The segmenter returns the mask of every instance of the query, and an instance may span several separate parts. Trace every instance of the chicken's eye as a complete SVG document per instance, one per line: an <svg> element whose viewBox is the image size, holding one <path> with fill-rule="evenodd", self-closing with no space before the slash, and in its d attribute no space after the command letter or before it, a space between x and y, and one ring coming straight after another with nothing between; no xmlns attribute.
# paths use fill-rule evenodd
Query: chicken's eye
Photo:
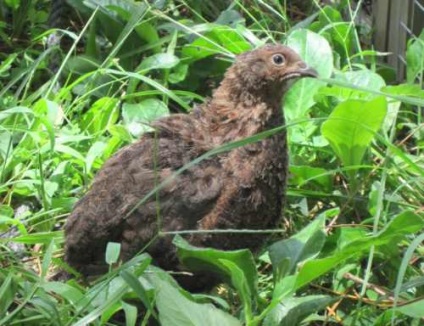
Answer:
<svg viewBox="0 0 424 326"><path fill-rule="evenodd" d="M285 62L285 57L281 54L276 54L272 56L272 60L275 65L280 66L284 64Z"/></svg>

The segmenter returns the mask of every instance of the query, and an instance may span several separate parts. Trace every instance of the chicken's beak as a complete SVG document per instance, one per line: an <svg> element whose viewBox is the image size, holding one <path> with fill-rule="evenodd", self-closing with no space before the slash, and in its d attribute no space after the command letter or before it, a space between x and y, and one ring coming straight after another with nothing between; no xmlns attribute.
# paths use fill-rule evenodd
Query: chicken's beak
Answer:
<svg viewBox="0 0 424 326"><path fill-rule="evenodd" d="M305 68L300 68L298 71L299 74L303 77L310 77L317 78L318 76L318 72L313 68L309 66L305 65Z"/></svg>
<svg viewBox="0 0 424 326"><path fill-rule="evenodd" d="M307 77L311 77L315 78L318 77L318 72L313 68L309 66L304 62L303 61L299 61L292 69L287 72L282 76L281 81L284 82L290 80L297 80L300 78Z"/></svg>

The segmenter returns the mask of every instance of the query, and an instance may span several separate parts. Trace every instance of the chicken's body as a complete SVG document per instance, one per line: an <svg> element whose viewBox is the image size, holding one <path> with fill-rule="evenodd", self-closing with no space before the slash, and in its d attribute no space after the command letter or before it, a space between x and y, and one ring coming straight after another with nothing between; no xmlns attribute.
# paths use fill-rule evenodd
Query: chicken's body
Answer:
<svg viewBox="0 0 424 326"><path fill-rule="evenodd" d="M283 125L284 119L281 108L282 93L288 86L289 79L314 75L293 51L284 46L264 46L263 48L240 55L237 61L227 72L225 78L211 100L187 115L179 114L160 119L153 125L155 132L147 133L136 143L124 148L104 164L89 191L76 205L65 226L66 244L65 261L86 275L96 274L97 267L103 265L106 244L111 241L122 243L122 260L128 260L143 249L150 253L157 264L166 270L180 270L171 236L155 238L159 230L166 231L227 229L266 229L275 227L280 219L284 198L288 164L288 157L285 130L257 142L248 144L208 158L192 166L179 175L172 175L179 169L213 148ZM248 248L254 251L260 247L264 239L263 234L202 233L184 236L194 246L228 249ZM284 56L287 78L274 76L276 68L264 60L274 60L276 53ZM188 289L197 289L205 287L194 277L180 282ZM167 180L164 187L137 207L141 200L157 186Z"/></svg>

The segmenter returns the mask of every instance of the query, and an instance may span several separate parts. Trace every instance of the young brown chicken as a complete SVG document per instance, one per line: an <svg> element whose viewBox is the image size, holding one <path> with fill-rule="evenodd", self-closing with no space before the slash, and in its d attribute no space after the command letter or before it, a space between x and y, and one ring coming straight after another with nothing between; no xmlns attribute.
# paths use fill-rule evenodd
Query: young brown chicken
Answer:
<svg viewBox="0 0 424 326"><path fill-rule="evenodd" d="M211 149L283 125L282 97L293 82L302 77L316 77L316 71L308 67L294 51L282 45L266 45L258 49L239 55L211 99L188 114L177 114L160 119L153 124L155 132L147 133L137 142L124 148L106 162L95 178L90 190L76 205L65 226L65 261L85 275L99 274L99 267L104 266L104 254L107 243L113 241L122 243L121 259L127 260L134 256L152 240L158 232L158 226L162 231L230 229L267 229L275 227L280 219L284 201L288 162L288 157L285 131L281 132L263 140L240 147L204 160L177 176L155 195L132 211L137 205L154 187L173 175L175 171ZM248 248L254 251L259 249L264 240L264 234L192 234L185 238L193 245L228 250ZM167 270L181 270L171 236L163 236L153 241L145 250L150 253L157 265ZM213 278L203 276L182 277L177 280L189 290L198 290L215 284Z"/></svg>

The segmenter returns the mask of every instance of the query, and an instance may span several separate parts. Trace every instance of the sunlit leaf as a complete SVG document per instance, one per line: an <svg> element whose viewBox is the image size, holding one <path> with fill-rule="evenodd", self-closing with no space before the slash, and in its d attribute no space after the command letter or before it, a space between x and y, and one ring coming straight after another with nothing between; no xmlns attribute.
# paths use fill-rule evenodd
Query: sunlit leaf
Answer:
<svg viewBox="0 0 424 326"><path fill-rule="evenodd" d="M334 85L330 87L325 87L320 89L319 93L324 95L336 97L338 101L342 101L356 99L360 99L369 100L377 97L377 95L368 91L370 90L379 91L386 85L384 80L381 76L374 72L366 69L335 73L335 79L348 83L353 87L349 88ZM354 87L364 89L364 90L355 89Z"/></svg>
<svg viewBox="0 0 424 326"><path fill-rule="evenodd" d="M109 126L114 124L117 120L119 116L118 105L118 99L108 97L104 97L96 101L86 113L82 116L81 127L84 130L86 130L92 134L100 133L105 131Z"/></svg>
<svg viewBox="0 0 424 326"><path fill-rule="evenodd" d="M329 78L333 70L333 54L327 40L321 36L305 29L298 29L291 33L286 40L288 46L295 50L308 65L316 69L320 78ZM285 96L285 102L284 109L286 117L289 121L305 117L311 107L315 103L314 96L319 88L325 85L325 83L316 79L310 78L304 78L294 84Z"/></svg>
<svg viewBox="0 0 424 326"><path fill-rule="evenodd" d="M348 100L338 105L333 111L326 122L322 124L322 134L328 141L337 155L346 167L358 165L362 162L363 157L365 153L376 133L380 128L386 115L387 107L387 103L384 97L379 97L371 101L353 100Z"/></svg>

